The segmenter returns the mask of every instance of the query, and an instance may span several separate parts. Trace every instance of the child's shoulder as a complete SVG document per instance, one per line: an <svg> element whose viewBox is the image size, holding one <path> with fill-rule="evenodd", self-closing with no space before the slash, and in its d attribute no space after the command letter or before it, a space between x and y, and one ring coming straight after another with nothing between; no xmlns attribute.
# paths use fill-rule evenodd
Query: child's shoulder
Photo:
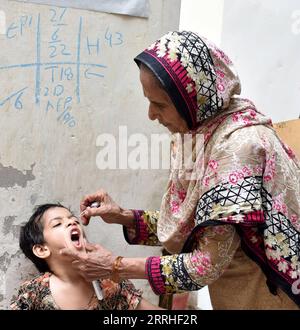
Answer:
<svg viewBox="0 0 300 330"><path fill-rule="evenodd" d="M52 274L47 272L45 273L39 274L35 276L29 280L24 281L22 284L23 285L42 285L44 286L49 284L49 279L51 275Z"/></svg>
<svg viewBox="0 0 300 330"><path fill-rule="evenodd" d="M45 273L34 276L32 279L26 281L21 284L18 291L17 296L13 298L10 305L11 309L35 309L34 307L41 297L45 296L49 289L49 281L50 273Z"/></svg>
<svg viewBox="0 0 300 330"><path fill-rule="evenodd" d="M32 279L24 281L21 285L20 288L30 288L45 287L49 287L49 279L51 275L51 274L47 272L45 273L39 274L33 277Z"/></svg>

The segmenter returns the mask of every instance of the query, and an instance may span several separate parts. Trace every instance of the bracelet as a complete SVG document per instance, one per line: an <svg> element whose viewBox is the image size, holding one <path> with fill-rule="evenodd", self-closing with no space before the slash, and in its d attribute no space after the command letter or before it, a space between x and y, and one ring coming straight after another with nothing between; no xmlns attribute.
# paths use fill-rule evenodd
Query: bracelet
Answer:
<svg viewBox="0 0 300 330"><path fill-rule="evenodd" d="M119 273L118 273L120 269L120 265L122 260L124 257L122 256L117 256L114 261L112 268L112 279L115 283L119 283L120 282Z"/></svg>

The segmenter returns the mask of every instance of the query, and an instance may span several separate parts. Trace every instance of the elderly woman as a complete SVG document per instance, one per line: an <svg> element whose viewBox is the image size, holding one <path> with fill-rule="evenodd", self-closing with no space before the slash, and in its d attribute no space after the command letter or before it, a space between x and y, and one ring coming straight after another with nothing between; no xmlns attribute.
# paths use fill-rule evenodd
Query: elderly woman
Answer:
<svg viewBox="0 0 300 330"><path fill-rule="evenodd" d="M167 33L135 58L140 70L140 78L145 97L149 100L149 119L158 121L173 133L173 159L170 179L162 201L160 211L127 210L119 207L104 190L87 196L82 201L81 210L85 211L82 219L87 225L91 216L100 216L106 223L117 223L123 225L125 238L129 244L161 245L171 254L166 256L151 256L147 258L127 258L113 256L111 252L98 245L93 246L88 257L63 251L74 259L73 265L86 279L112 278L116 281L124 279L147 279L156 294L175 293L198 290L208 284L213 309L298 309L300 305L300 248L299 244L300 226L300 201L299 164L291 150L280 141L273 128L271 121L258 111L251 101L239 97L241 86L230 59L220 50L208 41L191 32L184 31ZM199 135L203 136L203 148L193 149L195 177L190 178L190 169L183 167L179 170L174 165L182 156L181 136L189 133L193 140ZM95 200L102 203L98 209L88 207Z"/></svg>

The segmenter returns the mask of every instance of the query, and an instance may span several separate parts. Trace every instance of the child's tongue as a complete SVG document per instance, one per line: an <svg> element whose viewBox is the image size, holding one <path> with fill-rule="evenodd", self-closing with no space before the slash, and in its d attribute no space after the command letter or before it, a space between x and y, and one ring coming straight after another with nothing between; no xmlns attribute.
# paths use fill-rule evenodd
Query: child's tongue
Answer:
<svg viewBox="0 0 300 330"><path fill-rule="evenodd" d="M79 231L73 230L74 231L70 230L72 231L67 231L65 237L65 246L70 249L72 250L76 249L77 250L82 250L83 246L81 242L81 236Z"/></svg>

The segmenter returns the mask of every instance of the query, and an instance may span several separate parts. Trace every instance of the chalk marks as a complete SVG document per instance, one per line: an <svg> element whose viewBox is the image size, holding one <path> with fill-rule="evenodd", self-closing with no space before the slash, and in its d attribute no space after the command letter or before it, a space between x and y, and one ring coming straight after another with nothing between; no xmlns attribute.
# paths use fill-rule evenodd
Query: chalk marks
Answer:
<svg viewBox="0 0 300 330"><path fill-rule="evenodd" d="M33 16L31 15L22 15L14 22L13 22L7 27L6 32L6 38L11 39L21 36L26 32L32 27Z"/></svg>
<svg viewBox="0 0 300 330"><path fill-rule="evenodd" d="M77 102L80 103L80 60L81 42L82 22L82 17L80 17L79 28L77 40L77 77L76 94L77 98Z"/></svg>
<svg viewBox="0 0 300 330"><path fill-rule="evenodd" d="M72 112L72 108L73 96L67 93L67 88L73 81L75 76L73 65L68 65L50 62L44 69L44 73L51 71L51 83L44 84L44 91L43 95L46 100L45 111L48 113L51 109L56 115L57 121L62 123L68 127L71 128L76 126L77 121ZM48 42L48 59L53 61L57 59L63 59L67 58L69 59L72 54L69 49L70 48L65 42L65 34L67 34L66 28L69 27L65 20L66 16L67 8L50 8L50 19L48 23L51 27L50 32L51 36ZM82 18L80 17L79 25L81 26L82 22ZM76 63L74 61L74 66L78 66L78 58ZM77 49L81 47L77 45ZM80 76L80 72L76 74Z"/></svg>
<svg viewBox="0 0 300 330"><path fill-rule="evenodd" d="M6 102L12 100L10 99L15 99L15 100L14 104L15 108L19 110L23 108L23 106L22 99L21 99L24 92L28 87L26 87L13 93L7 97L3 100L1 101L0 99L0 107L2 107Z"/></svg>
<svg viewBox="0 0 300 330"><path fill-rule="evenodd" d="M108 27L105 32L105 38L107 41L110 47L122 45L123 43L123 37L122 33L118 32L112 33Z"/></svg>
<svg viewBox="0 0 300 330"><path fill-rule="evenodd" d="M91 79L92 76L103 77L105 76L103 74L92 71L91 72L91 68L87 68L89 69L86 69L84 73L85 77L85 78L90 79Z"/></svg>
<svg viewBox="0 0 300 330"><path fill-rule="evenodd" d="M31 99L30 93L34 92L35 106L47 113L54 113L58 122L62 123L69 128L76 127L78 121L76 117L76 105L81 104L81 98L83 81L90 83L96 80L105 78L105 74L109 66L101 62L103 51L112 52L118 47L124 44L124 37L121 32L115 31L108 26L103 27L95 35L95 31L89 32L83 16L78 17L77 28L72 18L72 27L68 23L68 8L51 7L48 12L48 17L37 15L22 15L9 25L6 32L6 38L9 42L13 42L12 47L18 46L29 33L33 34L35 43L32 61L21 63L5 63L0 66L0 75L8 70L15 70L14 77L18 78L18 73L24 74L24 70L34 70L34 85L25 87L16 91L12 91L7 95L0 95L0 109L9 101L10 107L20 110L29 107L24 107L24 101ZM69 34L75 32L70 41Z"/></svg>

